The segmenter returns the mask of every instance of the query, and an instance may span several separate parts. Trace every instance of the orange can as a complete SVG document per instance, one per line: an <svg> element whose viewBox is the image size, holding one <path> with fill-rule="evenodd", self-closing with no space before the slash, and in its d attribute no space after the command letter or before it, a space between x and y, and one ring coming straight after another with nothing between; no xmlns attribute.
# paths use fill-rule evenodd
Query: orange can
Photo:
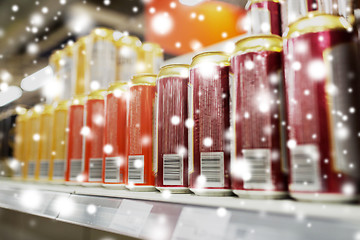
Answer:
<svg viewBox="0 0 360 240"><path fill-rule="evenodd" d="M106 93L106 90L96 90L89 94L85 103L84 114L84 126L82 129L83 145L82 162L83 186L87 186L102 185L102 175L103 146L103 137L105 122L104 110L105 104L104 97Z"/></svg>
<svg viewBox="0 0 360 240"><path fill-rule="evenodd" d="M129 96L129 86L128 82L121 81L123 82L115 82L109 87L106 98L105 115L104 149L103 164L103 186L109 188L120 189L125 187L125 180L128 176L126 171L127 167L126 161L127 155L127 145L126 141L127 127L127 108Z"/></svg>
<svg viewBox="0 0 360 240"><path fill-rule="evenodd" d="M154 151L153 147L154 143L153 139L155 126L155 120L154 107L156 88L156 75L150 74L137 74L132 79L132 84L130 88L129 115L128 118L128 133L127 137L128 149L128 169L127 188L136 191L151 191L155 190L154 183L155 185L154 166L153 155Z"/></svg>

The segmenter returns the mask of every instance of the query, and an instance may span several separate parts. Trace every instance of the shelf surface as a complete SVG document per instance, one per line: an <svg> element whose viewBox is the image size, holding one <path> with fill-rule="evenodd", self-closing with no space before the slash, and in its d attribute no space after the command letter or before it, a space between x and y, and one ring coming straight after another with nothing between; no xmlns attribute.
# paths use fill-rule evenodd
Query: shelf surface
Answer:
<svg viewBox="0 0 360 240"><path fill-rule="evenodd" d="M145 239L265 239L316 239L360 239L360 206L353 204L340 204L300 202L289 200L264 200L242 199L235 197L202 197L189 194L165 194L157 192L133 192L125 190L111 190L103 188L96 188L13 181L2 179L0 183L0 207L97 229Z"/></svg>

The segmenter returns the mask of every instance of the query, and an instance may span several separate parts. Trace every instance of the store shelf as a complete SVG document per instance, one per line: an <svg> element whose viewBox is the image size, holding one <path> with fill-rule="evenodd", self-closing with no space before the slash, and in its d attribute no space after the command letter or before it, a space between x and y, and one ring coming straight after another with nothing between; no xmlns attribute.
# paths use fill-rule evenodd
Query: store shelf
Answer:
<svg viewBox="0 0 360 240"><path fill-rule="evenodd" d="M168 196L157 192L146 193L132 192L124 190L110 190L102 188L87 188L83 187L8 181L10 180L0 180L0 207L88 227L135 237L150 239L289 239L360 239L360 206L351 204L337 204L305 203L288 200L263 200L241 199L234 197L201 197L189 194L172 195Z"/></svg>

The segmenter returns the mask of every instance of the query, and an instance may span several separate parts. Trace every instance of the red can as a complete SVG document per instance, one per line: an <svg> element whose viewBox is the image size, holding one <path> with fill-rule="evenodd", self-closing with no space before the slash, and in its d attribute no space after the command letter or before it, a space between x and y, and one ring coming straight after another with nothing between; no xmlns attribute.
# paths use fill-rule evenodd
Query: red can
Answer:
<svg viewBox="0 0 360 240"><path fill-rule="evenodd" d="M188 129L184 126L188 116L187 106L189 75L189 65L181 64L172 64L161 67L157 80L156 112L157 116L156 125L156 160L157 164L156 175L156 188L161 191L168 190L174 193L184 193L189 192L188 187L188 160L187 156L188 138Z"/></svg>
<svg viewBox="0 0 360 240"><path fill-rule="evenodd" d="M83 147L82 132L84 121L84 108L85 96L78 96L74 97L69 108L68 115L68 125L67 144L66 165L65 180L67 185L74 185L79 184L83 181L82 172L82 151Z"/></svg>
<svg viewBox="0 0 360 240"><path fill-rule="evenodd" d="M229 56L222 52L206 52L196 55L193 59L190 69L189 98L188 102L189 110L189 118L187 126L189 129L189 147L188 151L189 163L189 186L191 191L198 195L205 195L222 196L232 194L231 190L230 173L230 151L231 137L229 137L230 127L229 102L230 98L229 93Z"/></svg>
<svg viewBox="0 0 360 240"><path fill-rule="evenodd" d="M323 201L347 201L354 200L359 191L360 148L359 103L358 97L360 93L359 82L357 47L352 26L341 17L322 14L313 14L292 24L284 41L285 79L288 120L289 138L287 143L290 153L290 183L289 188L291 196L300 200Z"/></svg>
<svg viewBox="0 0 360 240"><path fill-rule="evenodd" d="M281 111L283 94L282 81L282 38L276 35L255 35L242 39L236 43L236 51L231 60L231 71L233 75L230 85L231 85L232 129L234 139L232 163L232 191L239 196L245 196L253 198L279 198L287 195L287 161L285 149L285 127L280 126L285 114Z"/></svg>
<svg viewBox="0 0 360 240"><path fill-rule="evenodd" d="M115 82L109 87L106 98L105 111L104 151L103 162L103 186L107 188L121 189L125 188L125 184L127 176L127 145L126 141L127 127L127 110L129 95L129 87L128 82Z"/></svg>
<svg viewBox="0 0 360 240"><path fill-rule="evenodd" d="M246 8L250 17L251 25L251 34L275 34L280 36L282 35L281 22L281 6L279 0L249 0Z"/></svg>
<svg viewBox="0 0 360 240"><path fill-rule="evenodd" d="M82 129L83 144L82 163L82 172L84 180L82 184L84 186L93 186L102 185L103 161L103 147L105 119L105 104L104 97L106 93L106 90L99 89L101 90L96 90L90 93L87 98L85 103L84 114L84 126Z"/></svg>
<svg viewBox="0 0 360 240"><path fill-rule="evenodd" d="M289 25L294 22L301 18L306 16L309 12L316 11L318 10L318 1L321 1L319 0L287 0L281 2L281 10L282 32L285 32Z"/></svg>
<svg viewBox="0 0 360 240"><path fill-rule="evenodd" d="M155 190L154 161L153 152L153 140L155 125L154 103L156 90L156 75L148 74L139 74L132 77L132 84L130 88L129 114L128 119L128 132L127 136L128 150L127 188L136 191L151 191Z"/></svg>

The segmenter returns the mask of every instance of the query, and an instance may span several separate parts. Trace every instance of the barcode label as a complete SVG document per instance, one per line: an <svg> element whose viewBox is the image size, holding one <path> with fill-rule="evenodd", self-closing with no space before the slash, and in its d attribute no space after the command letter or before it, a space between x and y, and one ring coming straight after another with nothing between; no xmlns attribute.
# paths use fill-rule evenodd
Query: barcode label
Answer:
<svg viewBox="0 0 360 240"><path fill-rule="evenodd" d="M105 178L104 178L106 183L115 183L122 182L122 176L120 176L120 172L121 158L119 157L106 157L105 160Z"/></svg>
<svg viewBox="0 0 360 240"><path fill-rule="evenodd" d="M300 191L316 191L321 190L321 185L319 161L320 156L318 148L316 145L303 145L301 146L297 146L291 149L290 153L291 155L291 171L292 177L290 188L291 190Z"/></svg>
<svg viewBox="0 0 360 240"><path fill-rule="evenodd" d="M58 180L62 180L64 179L65 171L65 160L54 160L53 173L53 179Z"/></svg>
<svg viewBox="0 0 360 240"><path fill-rule="evenodd" d="M49 162L47 161L41 161L40 164L40 177L42 178L46 178L48 177L49 167Z"/></svg>
<svg viewBox="0 0 360 240"><path fill-rule="evenodd" d="M144 183L144 156L142 155L138 155L140 156L129 156L128 173L128 182L135 183Z"/></svg>
<svg viewBox="0 0 360 240"><path fill-rule="evenodd" d="M29 161L28 166L28 172L27 177L34 178L35 174L36 162L34 161Z"/></svg>
<svg viewBox="0 0 360 240"><path fill-rule="evenodd" d="M164 154L163 157L163 184L166 185L183 185L183 159L181 155L173 154Z"/></svg>
<svg viewBox="0 0 360 240"><path fill-rule="evenodd" d="M201 162L201 176L203 176L206 178L206 182L205 187L224 187L224 153L222 152L201 152L200 160Z"/></svg>
<svg viewBox="0 0 360 240"><path fill-rule="evenodd" d="M76 179L80 176L82 169L82 159L71 159L70 162L70 180L72 181L76 181L79 179Z"/></svg>
<svg viewBox="0 0 360 240"><path fill-rule="evenodd" d="M273 186L271 176L271 154L269 149L248 149L243 151L244 160L248 169L249 177L244 179L244 189L261 189L268 190L273 189Z"/></svg>
<svg viewBox="0 0 360 240"><path fill-rule="evenodd" d="M94 181L102 181L102 159L100 158L91 158L89 161L89 182Z"/></svg>

